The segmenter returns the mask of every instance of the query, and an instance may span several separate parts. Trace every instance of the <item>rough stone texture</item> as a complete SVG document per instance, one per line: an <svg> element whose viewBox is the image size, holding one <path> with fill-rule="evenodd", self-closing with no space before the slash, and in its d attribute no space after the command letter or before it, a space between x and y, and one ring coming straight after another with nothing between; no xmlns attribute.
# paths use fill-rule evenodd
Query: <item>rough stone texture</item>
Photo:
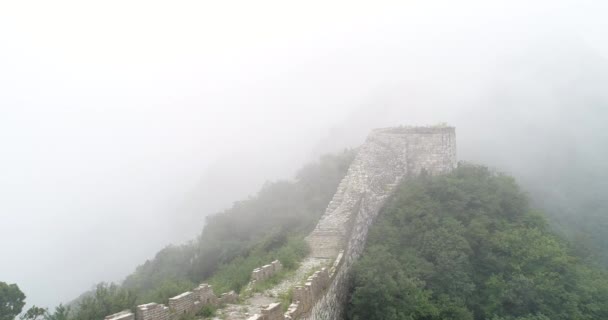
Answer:
<svg viewBox="0 0 608 320"><path fill-rule="evenodd" d="M284 319L287 320L297 319L303 312L303 308L301 302L297 301L289 305L288 309L284 315Z"/></svg>
<svg viewBox="0 0 608 320"><path fill-rule="evenodd" d="M185 314L193 314L197 312L207 305L231 304L236 303L239 295L232 291L222 294L219 299L214 293L211 286L207 284L201 284L192 291L186 292L169 299L169 308L171 312L171 318L176 319Z"/></svg>
<svg viewBox="0 0 608 320"><path fill-rule="evenodd" d="M318 270L325 266L329 266L331 260L324 259L320 259L308 258L301 262L297 270L288 277L284 279L278 284L272 288L271 287L268 291L269 294L276 297L286 293L295 286L303 284L312 273L314 273L314 270Z"/></svg>
<svg viewBox="0 0 608 320"><path fill-rule="evenodd" d="M274 303L272 304L271 304L266 308L262 310L262 319L265 320L283 320L284 318L282 310L281 305L280 303Z"/></svg>
<svg viewBox="0 0 608 320"><path fill-rule="evenodd" d="M329 287L319 299L313 302L312 310L303 315L300 319L328 320L341 319L343 315L351 266L360 255L364 247L369 228L385 201L402 179L409 175L417 175L424 171L430 174L442 174L451 171L456 165L455 129L451 127L401 127L374 130L361 148L322 218L313 232L307 237L312 256L321 258L338 257L332 271L333 278ZM344 250L343 256L339 256L340 250Z"/></svg>
<svg viewBox="0 0 608 320"><path fill-rule="evenodd" d="M317 271L311 276L307 280L303 286L297 286L293 288L293 292L292 303L285 314L285 319L297 319L302 315L310 311L315 301L319 300L323 295L325 291L329 286L332 278L326 268L322 268L321 270Z"/></svg>
<svg viewBox="0 0 608 320"><path fill-rule="evenodd" d="M206 284L201 284L193 290L181 294L175 297L169 299L169 307L162 304L153 303L143 304L136 307L136 316L132 318L132 313L128 310L112 315L106 317L105 320L162 320L177 319L182 315L187 313L192 315L207 305L212 305L216 306L220 304L229 303L236 303L238 299L238 295L233 291L222 294L220 298L216 297L210 285Z"/></svg>
<svg viewBox="0 0 608 320"><path fill-rule="evenodd" d="M265 280L271 277L278 272L282 270L283 267L280 261L276 260L271 263L272 264L265 265L259 268L254 269L252 272L251 276L252 282L261 281Z"/></svg>
<svg viewBox="0 0 608 320"><path fill-rule="evenodd" d="M219 300L221 304L234 303L236 303L238 299L238 296L235 291L229 291L231 292L224 293L220 296Z"/></svg>
<svg viewBox="0 0 608 320"><path fill-rule="evenodd" d="M170 315L169 308L162 304L152 303L140 305L136 307L136 320L170 320Z"/></svg>
<svg viewBox="0 0 608 320"><path fill-rule="evenodd" d="M279 272L284 268L279 260L276 260L271 263L271 264L273 268L273 272L275 273Z"/></svg>
<svg viewBox="0 0 608 320"><path fill-rule="evenodd" d="M177 317L183 314L192 313L196 307L195 302L198 302L196 297L192 292L188 291L169 299L169 307L172 313Z"/></svg>
<svg viewBox="0 0 608 320"><path fill-rule="evenodd" d="M211 285L205 284L200 284L199 286L192 290L192 291L198 300L203 306L206 305L218 305L219 303L218 299L214 293Z"/></svg>
<svg viewBox="0 0 608 320"><path fill-rule="evenodd" d="M118 313L107 316L103 319L107 320L133 320L135 319L134 315L131 311L127 310L123 310L125 311L118 312Z"/></svg>

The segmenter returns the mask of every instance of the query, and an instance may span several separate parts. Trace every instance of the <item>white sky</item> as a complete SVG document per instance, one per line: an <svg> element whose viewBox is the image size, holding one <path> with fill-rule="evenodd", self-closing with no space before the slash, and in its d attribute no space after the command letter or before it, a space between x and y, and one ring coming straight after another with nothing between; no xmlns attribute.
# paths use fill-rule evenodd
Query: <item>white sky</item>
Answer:
<svg viewBox="0 0 608 320"><path fill-rule="evenodd" d="M608 58L608 5L603 1L177 1L4 1L0 2L0 258L0 281L19 283L31 303L48 306L71 299L100 280L119 280L167 243L189 239L199 227L195 222L186 232L171 222L174 211L215 164L226 161L245 168L249 175L229 179L250 181L235 195L226 189L227 199L251 192L265 179L288 177L319 148L319 141L350 118L354 112L386 90L399 90L404 83L412 90L428 90L442 85L445 99L474 95L488 75L500 69L504 56L526 55L526 48L541 40L582 43ZM436 122L454 119L463 109L435 109L430 106L412 110L406 122ZM390 123L404 123L403 119L391 119Z"/></svg>

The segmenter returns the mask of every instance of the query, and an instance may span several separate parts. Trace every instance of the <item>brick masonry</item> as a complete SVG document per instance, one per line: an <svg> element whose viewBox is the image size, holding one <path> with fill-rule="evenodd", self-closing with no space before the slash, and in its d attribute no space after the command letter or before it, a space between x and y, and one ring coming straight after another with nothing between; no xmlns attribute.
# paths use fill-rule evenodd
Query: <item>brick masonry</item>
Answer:
<svg viewBox="0 0 608 320"><path fill-rule="evenodd" d="M167 307L163 304L151 303L143 304L137 306L134 315L129 309L122 312L107 316L104 320L174 320L178 319L185 314L194 314L207 305L216 306L223 304L236 303L239 295L232 291L223 294L218 298L214 293L211 285L205 284L201 284L191 291L185 292L177 296L170 298Z"/></svg>
<svg viewBox="0 0 608 320"><path fill-rule="evenodd" d="M252 283L265 280L271 277L282 270L283 267L280 261L276 260L269 264L253 270L251 276Z"/></svg>
<svg viewBox="0 0 608 320"><path fill-rule="evenodd" d="M163 304L151 303L140 305L136 307L136 320L170 320L170 313L169 308Z"/></svg>
<svg viewBox="0 0 608 320"><path fill-rule="evenodd" d="M108 320L134 320L134 314L129 310L125 310L118 313L107 316L103 319Z"/></svg>

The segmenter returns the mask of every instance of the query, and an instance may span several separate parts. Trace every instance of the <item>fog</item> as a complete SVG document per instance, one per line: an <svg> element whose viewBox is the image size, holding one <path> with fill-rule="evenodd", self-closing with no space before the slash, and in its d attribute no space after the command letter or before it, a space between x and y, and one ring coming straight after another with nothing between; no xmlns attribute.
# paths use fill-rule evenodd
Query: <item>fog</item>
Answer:
<svg viewBox="0 0 608 320"><path fill-rule="evenodd" d="M252 195L265 181L292 177L296 169L321 154L359 145L371 128L391 125L448 123L457 127L459 159L483 163L512 173L526 181L555 173L564 166L578 165L589 170L607 169L600 155L608 140L604 126L608 116L608 18L608 4L601 1L500 1L304 2L105 1L96 4L78 1L2 2L0 10L0 281L19 284L31 303L48 307L73 299L99 281L119 281L165 245L194 239L204 223L204 216L230 206L231 202Z"/></svg>

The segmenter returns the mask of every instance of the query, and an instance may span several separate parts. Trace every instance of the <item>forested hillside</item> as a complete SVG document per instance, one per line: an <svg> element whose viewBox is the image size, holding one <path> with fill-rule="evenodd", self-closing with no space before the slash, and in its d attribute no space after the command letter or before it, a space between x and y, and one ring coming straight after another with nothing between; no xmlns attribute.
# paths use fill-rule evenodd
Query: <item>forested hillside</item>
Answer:
<svg viewBox="0 0 608 320"><path fill-rule="evenodd" d="M356 264L347 317L352 320L375 319L545 320L550 319L608 319L608 274L598 262L603 253L583 239L560 236L541 214L532 210L527 197L512 178L480 166L461 164L453 173L443 176L423 176L406 179L384 208L370 232L363 258ZM148 301L165 303L168 298L190 289L202 281L211 282L218 293L233 290L239 291L248 283L251 269L278 258L288 270L296 268L308 249L303 239L315 226L354 157L355 151L346 151L337 155L328 155L300 170L293 181L268 182L254 197L235 203L230 209L207 217L205 226L198 238L186 244L166 247L153 258L140 266L121 284L101 283L66 308L60 305L53 313L36 307L31 308L49 319L68 320L93 320Z"/></svg>
<svg viewBox="0 0 608 320"><path fill-rule="evenodd" d="M568 319L608 319L608 273L594 264L589 255L582 255L577 252L578 243L568 242L551 231L542 214L531 210L527 198L512 178L475 165L460 165L452 174L436 177L423 176L407 180L385 207L370 232L364 255L356 266L349 308L349 318L353 320L432 319L551 320Z"/></svg>
<svg viewBox="0 0 608 320"><path fill-rule="evenodd" d="M168 298L190 289L203 280L210 282L218 293L233 290L239 291L246 284L253 269L274 259L279 259L287 269L295 268L308 251L302 238L311 231L331 199L339 183L344 176L355 154L351 149L339 154L322 156L318 162L307 165L300 170L293 181L268 182L258 194L246 200L235 203L230 209L207 217L205 226L197 239L184 245L165 247L152 259L139 266L121 285L101 283L91 292L85 294L74 303L70 319L83 320L101 319L105 316L142 303L152 302L165 303Z"/></svg>

